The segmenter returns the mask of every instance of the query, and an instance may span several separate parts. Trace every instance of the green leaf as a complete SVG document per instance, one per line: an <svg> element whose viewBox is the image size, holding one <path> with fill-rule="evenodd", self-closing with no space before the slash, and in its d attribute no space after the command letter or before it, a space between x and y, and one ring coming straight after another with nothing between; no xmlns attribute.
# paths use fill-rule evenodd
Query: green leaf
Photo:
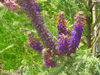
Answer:
<svg viewBox="0 0 100 75"><path fill-rule="evenodd" d="M57 75L62 72L65 68L65 64L61 64L57 69L49 73L48 75Z"/></svg>
<svg viewBox="0 0 100 75"><path fill-rule="evenodd" d="M49 18L48 17L47 11L43 10L41 13L41 17L43 20L45 24L50 23L51 22Z"/></svg>
<svg viewBox="0 0 100 75"><path fill-rule="evenodd" d="M35 67L37 71L42 72L42 70L40 66L39 64L38 66L37 62L34 66L34 69Z"/></svg>
<svg viewBox="0 0 100 75"><path fill-rule="evenodd" d="M11 45L0 51L0 54L4 52L6 50L14 46L14 44Z"/></svg>

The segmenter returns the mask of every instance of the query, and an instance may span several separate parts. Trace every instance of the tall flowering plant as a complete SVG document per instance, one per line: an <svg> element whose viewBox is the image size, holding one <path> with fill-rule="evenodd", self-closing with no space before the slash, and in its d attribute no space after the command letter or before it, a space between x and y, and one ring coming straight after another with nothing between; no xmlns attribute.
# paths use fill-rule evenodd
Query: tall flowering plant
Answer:
<svg viewBox="0 0 100 75"><path fill-rule="evenodd" d="M58 13L57 22L58 36L57 34L58 38L58 43L54 42L56 41L54 40L49 32L46 28L42 19L41 20L40 12L38 4L35 0L22 0L23 6L25 10L28 15L28 16L31 20L31 21L37 32L39 36L43 42L44 46L41 45L41 44L34 36L33 37L31 32L28 32L27 35L28 36L27 39L29 40L27 40L30 47L31 47L40 54L42 54L42 56L43 64L47 67L55 67L57 63L57 61L55 61L51 58L54 57L56 56L54 55L58 55L58 59L61 56L67 55L66 56L71 58L71 54L74 53L76 53L76 50L79 44L81 37L84 25L83 26L84 20L84 13L80 11L80 13L79 11L75 18L77 20L74 23L74 30L73 28L72 32L67 28L66 27L66 20L64 16L64 12L62 11ZM14 1L12 0L8 0L12 5L16 5ZM6 6L8 5L4 4L8 9L12 9L12 7ZM3 0L1 1L4 2Z"/></svg>
<svg viewBox="0 0 100 75"><path fill-rule="evenodd" d="M36 0L22 0L23 4L23 6L25 10L28 14L28 16L31 20L31 21L37 32L44 44L44 46L45 48L42 47L40 43L37 43L39 42L35 39L34 41L30 40L31 38L29 39L28 40L29 44L33 49L37 51L41 54L42 53L43 64L47 67L55 67L57 63L57 62L51 59L51 57L54 57L56 55L61 56L65 55L69 57L71 57L71 54L76 52L76 48L78 47L81 37L83 29L84 25L83 27L84 18L84 14L83 12L79 12L76 17L76 21L74 23L74 28L71 33L66 27L66 19L64 17L64 12L62 11L58 13L57 27L58 31L58 43L56 44L54 40L51 36L51 35L46 28L42 19L41 18L38 4L34 1ZM28 37L29 38L29 34ZM70 36L71 34L71 38Z"/></svg>
<svg viewBox="0 0 100 75"><path fill-rule="evenodd" d="M69 43L69 50L71 52L67 55L71 55L69 54L71 53L76 53L76 48L78 47L81 37L84 25L83 24L85 20L84 19L84 13L80 11L80 13L79 11L76 17L76 21L74 21L74 29L72 30L71 37Z"/></svg>

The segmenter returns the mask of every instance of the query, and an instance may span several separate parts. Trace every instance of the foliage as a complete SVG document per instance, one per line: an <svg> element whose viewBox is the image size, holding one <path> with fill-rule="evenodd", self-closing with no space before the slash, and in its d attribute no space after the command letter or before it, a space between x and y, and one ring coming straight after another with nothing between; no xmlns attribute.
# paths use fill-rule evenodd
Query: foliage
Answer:
<svg viewBox="0 0 100 75"><path fill-rule="evenodd" d="M26 32L28 31L32 31L32 33L38 40L38 41L42 43L42 42L36 32L36 31L30 22L31 21L27 18L27 14L23 12L24 13L21 13L9 10L4 8L0 8L0 20L1 18L0 25L0 61L2 61L2 69L9 70L12 72L17 72L18 67L19 68L23 69L22 70L21 74L24 75L99 75L100 73L100 62L99 58L93 57L91 53L92 48L88 49L87 50L87 46L81 42L77 50L75 55L71 55L72 57L72 59L70 59L65 56L63 57L65 58L60 58L60 62L58 62L59 64L54 68L47 68L44 66L43 65L41 60L42 60L41 55L31 49L28 45L26 41ZM86 15L90 15L91 13L86 11L86 5L83 4L86 3L84 0L81 1L84 1L83 3L78 0L77 1L71 0L37 0L37 1L39 4L40 9L42 18L44 21L47 28L50 32L55 40L57 41L57 35L56 37L57 31L56 22L58 13L59 11L63 11L65 12L65 16L67 20L67 27L71 28L73 24L74 21L73 16L75 14L79 11L82 10ZM85 34L86 34L85 30L84 29ZM57 60L56 58L53 59ZM83 38L84 36L84 35L82 36ZM86 26L85 27L86 29Z"/></svg>

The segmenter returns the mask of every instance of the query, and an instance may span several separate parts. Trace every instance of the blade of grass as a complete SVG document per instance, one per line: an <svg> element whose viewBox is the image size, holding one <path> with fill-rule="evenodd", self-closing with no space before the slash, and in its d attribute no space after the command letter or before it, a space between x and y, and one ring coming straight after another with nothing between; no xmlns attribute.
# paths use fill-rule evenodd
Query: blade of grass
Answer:
<svg viewBox="0 0 100 75"><path fill-rule="evenodd" d="M0 51L0 54L4 52L6 50L14 46L14 44L11 45Z"/></svg>

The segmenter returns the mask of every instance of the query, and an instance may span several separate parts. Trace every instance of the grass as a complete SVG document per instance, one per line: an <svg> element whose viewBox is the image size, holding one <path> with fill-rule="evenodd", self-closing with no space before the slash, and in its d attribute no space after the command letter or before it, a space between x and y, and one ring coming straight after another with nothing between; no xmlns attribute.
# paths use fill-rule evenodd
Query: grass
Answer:
<svg viewBox="0 0 100 75"><path fill-rule="evenodd" d="M14 72L16 73L18 69L19 68L23 68L22 71L23 69L23 73L22 75L28 74L31 75L38 75L36 74L40 73L40 75L43 73L43 75L46 75L46 71L50 72L51 71L52 71L57 68L51 69L53 68L47 68L43 66L43 62L40 60L42 60L41 55L40 55L36 52L30 47L29 46L27 43L27 34L26 36L27 31L31 30L33 34L39 41L43 46L43 44L38 35L36 31L32 25L29 19L28 17L27 19L27 14L24 12L22 12L22 13L9 10L4 8L0 8L0 20L1 18L0 25L0 60L2 63L2 69L7 70L11 71L9 72ZM42 14L46 11L42 11L44 12L41 12L42 19L43 19L46 26L48 30L49 30L53 37L56 41L57 43L57 38L56 34L57 36L56 20L54 21L48 18L48 14ZM71 25L70 22L67 22L68 27L72 27L72 23ZM83 45L80 50L86 48L86 47L87 46Z"/></svg>
<svg viewBox="0 0 100 75"><path fill-rule="evenodd" d="M12 70L13 68L14 72L18 72L16 70L22 65L21 61L23 60L27 60L25 61L30 65L31 65L38 62L38 64L42 64L41 57L41 55L40 55L29 47L26 40L28 39L26 39L27 37L26 32L29 30L33 30L34 32L34 27L33 29L30 23L30 21L27 17L27 14L25 13L22 14L17 12L11 11L4 8L0 8L0 20L1 18L0 25L0 61L2 61L2 68L5 70ZM23 24L28 23L30 24L26 26ZM38 37L37 34L36 36ZM22 16L24 17L21 17Z"/></svg>
<svg viewBox="0 0 100 75"><path fill-rule="evenodd" d="M39 37L38 36L37 32L36 31L32 25L29 19L28 17L27 19L27 14L24 12L22 13L9 10L4 8L0 8L0 20L1 18L0 25L0 60L2 63L2 69L12 71L10 72L14 72L16 73L18 69L19 68L23 68L23 73L29 74L26 72L30 71L31 74L29 75L33 74L32 75L34 74L35 75L41 71L34 65L38 64L39 66L41 65L44 70L43 64L41 56L30 47L29 46L27 43L27 34L26 36L27 31L31 30L35 36L39 41L43 46L43 44ZM54 39L57 40L56 37L57 31L56 26L56 22L51 22L50 18L48 22L44 20L45 22L45 24L48 29L51 33ZM48 18L48 16L46 16L42 15L42 18ZM53 70L50 68L49 69L45 68L49 71L49 70ZM27 67L28 65L28 69Z"/></svg>

